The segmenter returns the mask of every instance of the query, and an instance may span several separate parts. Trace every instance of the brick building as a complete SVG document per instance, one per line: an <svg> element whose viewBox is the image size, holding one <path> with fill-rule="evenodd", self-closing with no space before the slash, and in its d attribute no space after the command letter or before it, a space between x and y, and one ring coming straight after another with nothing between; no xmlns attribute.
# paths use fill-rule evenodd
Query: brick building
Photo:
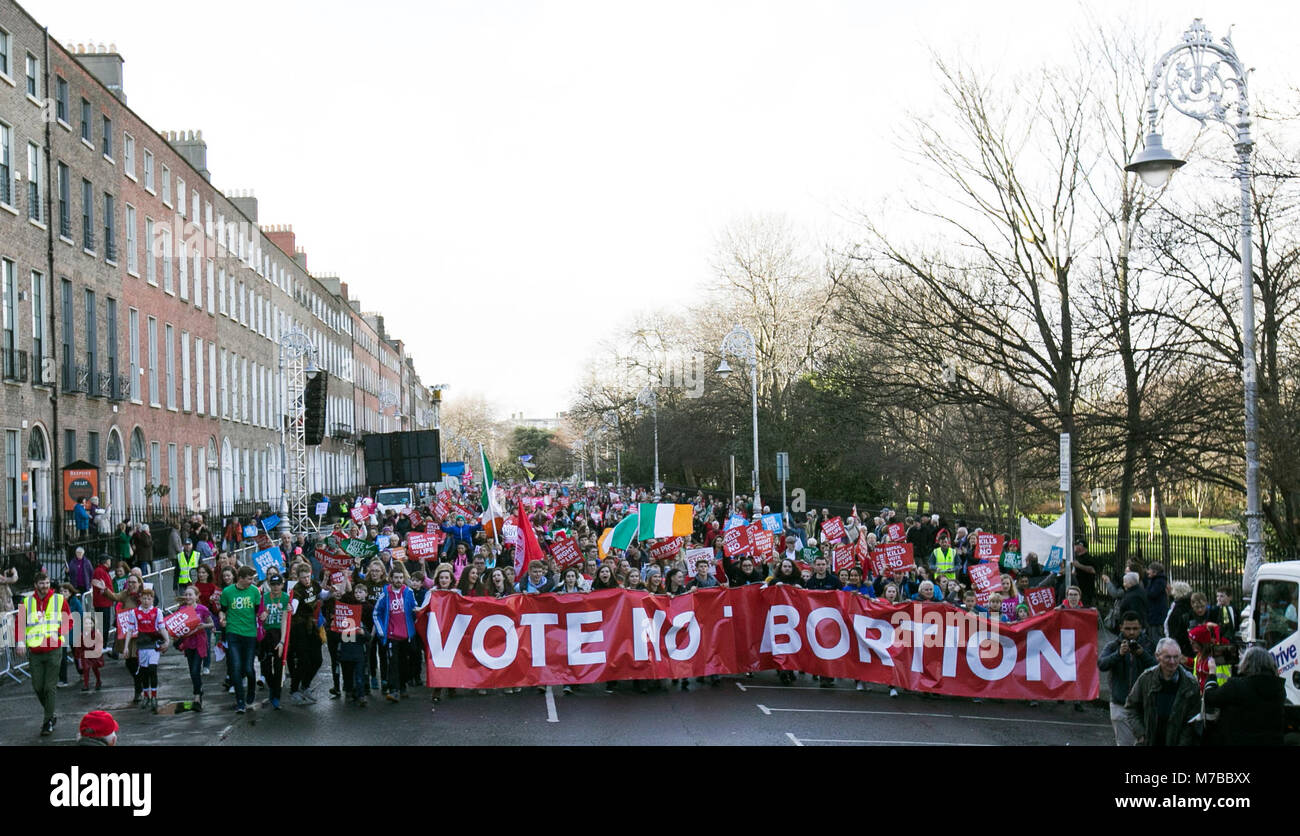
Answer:
<svg viewBox="0 0 1300 836"><path fill-rule="evenodd" d="M313 277L291 226L259 226L257 200L250 191L221 192L212 185L201 130L159 131L127 106L123 58L110 46L59 45L13 0L0 0L0 408L0 528L34 532L63 514L60 471L78 459L99 467L100 497L115 518L144 515L162 508L227 512L249 502L279 507L283 481L282 433L286 410L280 339L293 330L306 334L315 349L314 363L329 376L325 441L308 452L308 489L331 494L365 483L363 454L356 433L429 425L418 420L429 397L400 341L384 332L382 314L364 314L339 277Z"/></svg>

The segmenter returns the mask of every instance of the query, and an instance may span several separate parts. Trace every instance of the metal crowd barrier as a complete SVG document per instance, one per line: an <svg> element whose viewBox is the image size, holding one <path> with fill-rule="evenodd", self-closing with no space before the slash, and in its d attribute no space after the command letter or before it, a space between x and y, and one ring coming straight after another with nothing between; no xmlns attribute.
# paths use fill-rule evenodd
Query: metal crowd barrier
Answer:
<svg viewBox="0 0 1300 836"><path fill-rule="evenodd" d="M6 677L18 683L30 678L26 660L19 660L15 652L16 630L18 610L14 609L0 614L0 685ZM154 589L156 605L167 613L179 607L172 578L176 567L166 567L143 576L144 581ZM251 545L237 547L233 552L239 565L248 565L255 546ZM94 613L92 593L88 591L79 595L84 613Z"/></svg>

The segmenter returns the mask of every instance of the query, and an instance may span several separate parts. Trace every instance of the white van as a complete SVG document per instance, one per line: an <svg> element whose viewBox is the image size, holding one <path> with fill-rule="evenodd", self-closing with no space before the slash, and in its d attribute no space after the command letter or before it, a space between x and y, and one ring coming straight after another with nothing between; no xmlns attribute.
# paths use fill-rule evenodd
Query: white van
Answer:
<svg viewBox="0 0 1300 836"><path fill-rule="evenodd" d="M381 516L388 510L394 510L398 515L415 507L415 490L410 487L390 487L377 490L374 495L376 506L376 515Z"/></svg>
<svg viewBox="0 0 1300 836"><path fill-rule="evenodd" d="M1242 612L1241 638L1248 643L1258 641L1271 652L1285 682L1287 703L1292 706L1300 706L1300 634L1297 630L1297 606L1300 602L1300 560L1262 564L1256 577L1250 605Z"/></svg>

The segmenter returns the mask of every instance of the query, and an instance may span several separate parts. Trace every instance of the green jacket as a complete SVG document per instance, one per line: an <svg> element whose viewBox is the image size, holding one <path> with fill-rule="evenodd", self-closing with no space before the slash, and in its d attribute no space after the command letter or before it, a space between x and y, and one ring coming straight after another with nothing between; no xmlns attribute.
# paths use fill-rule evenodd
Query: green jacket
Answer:
<svg viewBox="0 0 1300 836"><path fill-rule="evenodd" d="M1125 706L1126 716L1137 738L1145 740L1145 745L1152 745L1158 723L1157 696L1161 681L1160 665L1156 665L1143 672L1133 684ZM1166 727L1164 746L1187 746L1197 743L1194 727L1187 722L1201 712L1200 690L1196 678L1181 665L1176 674L1179 684Z"/></svg>

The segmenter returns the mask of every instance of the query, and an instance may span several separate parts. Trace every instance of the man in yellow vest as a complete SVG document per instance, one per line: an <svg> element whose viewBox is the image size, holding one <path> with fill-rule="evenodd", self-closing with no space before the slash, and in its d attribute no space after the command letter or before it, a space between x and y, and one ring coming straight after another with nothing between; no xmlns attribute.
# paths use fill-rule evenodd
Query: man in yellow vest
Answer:
<svg viewBox="0 0 1300 836"><path fill-rule="evenodd" d="M55 706L59 668L71 624L70 606L64 596L52 590L48 574L39 571L34 578L35 592L24 599L24 605L18 612L17 651L18 658L28 657L28 670L34 690L44 709L44 719L40 732L40 736L50 736L56 723Z"/></svg>
<svg viewBox="0 0 1300 836"><path fill-rule="evenodd" d="M196 570L200 559L199 553L195 551L192 540L187 538L184 542L182 551L178 553L176 560L177 564L177 580L179 591L183 593L186 587L194 582L191 573Z"/></svg>
<svg viewBox="0 0 1300 836"><path fill-rule="evenodd" d="M950 543L950 535L944 530L939 532L937 546L931 554L929 562L935 578L945 577L951 580L956 580L957 566L957 553Z"/></svg>

